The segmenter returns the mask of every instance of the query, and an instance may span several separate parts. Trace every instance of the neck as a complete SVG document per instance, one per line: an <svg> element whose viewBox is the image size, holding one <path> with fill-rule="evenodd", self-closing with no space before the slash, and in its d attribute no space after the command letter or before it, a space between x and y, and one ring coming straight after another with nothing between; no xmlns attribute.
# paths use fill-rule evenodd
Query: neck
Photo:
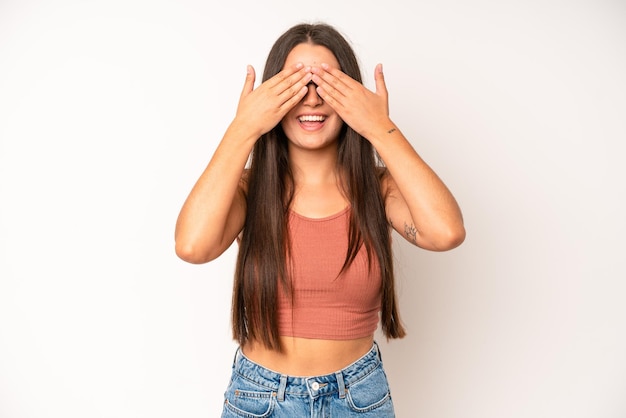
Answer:
<svg viewBox="0 0 626 418"><path fill-rule="evenodd" d="M337 177L337 146L318 150L303 150L289 149L289 159L296 185L319 185L331 182L335 184Z"/></svg>
<svg viewBox="0 0 626 418"><path fill-rule="evenodd" d="M312 218L322 218L337 213L346 207L348 201L343 190L337 164L337 147L331 150L323 150L290 152L290 162L294 179L295 188L291 208L299 214Z"/></svg>

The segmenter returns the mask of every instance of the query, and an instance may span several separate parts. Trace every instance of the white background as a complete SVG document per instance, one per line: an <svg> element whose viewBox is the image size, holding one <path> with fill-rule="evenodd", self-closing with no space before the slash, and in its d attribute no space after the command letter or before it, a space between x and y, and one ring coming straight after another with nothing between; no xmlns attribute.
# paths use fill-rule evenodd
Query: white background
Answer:
<svg viewBox="0 0 626 418"><path fill-rule="evenodd" d="M469 1L244 1L222 2L158 0L32 1L0 0L0 418L113 418L218 417L235 347L228 326L235 247L212 263L195 267L176 259L173 248L174 225L180 206L233 117L248 62L260 73L270 46L283 31L295 23L325 20L347 35L360 58L367 86L372 86L374 64L383 61L389 90L392 118L453 191L464 212L468 236L462 247L447 253L430 253L395 241L401 311L410 336L388 344L379 336L399 418L623 418L626 414L625 194L626 86L626 5L620 0Z"/></svg>

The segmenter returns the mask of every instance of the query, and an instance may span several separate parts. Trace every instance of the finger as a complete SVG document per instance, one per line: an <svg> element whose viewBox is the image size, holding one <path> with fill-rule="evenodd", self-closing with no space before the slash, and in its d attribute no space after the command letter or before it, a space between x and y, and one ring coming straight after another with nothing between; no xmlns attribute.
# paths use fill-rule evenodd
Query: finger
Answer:
<svg viewBox="0 0 626 418"><path fill-rule="evenodd" d="M312 78L312 74L310 72L310 68L304 67L302 70L286 79L278 86L276 87L279 92L278 96L282 101L283 103L289 100L293 97L300 94L302 89L306 92L306 87Z"/></svg>
<svg viewBox="0 0 626 418"><path fill-rule="evenodd" d="M381 63L380 63L375 67L375 71L374 75L375 79L376 94L381 95L387 97L388 92L387 91L386 84L384 78L383 67Z"/></svg>
<svg viewBox="0 0 626 418"><path fill-rule="evenodd" d="M314 74L313 81L321 90L321 94L325 95L323 99L336 105L344 101L351 93L354 90L354 86L349 85L349 83L358 83L339 69L335 69L326 64L321 64L321 67L315 67L311 70Z"/></svg>
<svg viewBox="0 0 626 418"><path fill-rule="evenodd" d="M335 86L332 82L327 82L323 77L322 79L318 74L314 75L312 80L317 86L316 90L321 98L332 107L336 109L336 107L340 105L344 101L345 97L344 93L337 88Z"/></svg>
<svg viewBox="0 0 626 418"><path fill-rule="evenodd" d="M308 92L308 88L305 84L290 97L287 97L285 101L281 104L280 108L282 113L285 114L292 108L298 104L306 95Z"/></svg>
<svg viewBox="0 0 626 418"><path fill-rule="evenodd" d="M328 93L322 85L319 85L316 89L317 93L322 99L322 100L334 109L334 110L339 112L339 108L340 104L332 95L328 94Z"/></svg>
<svg viewBox="0 0 626 418"><path fill-rule="evenodd" d="M294 74L301 73L303 76L305 67L303 63L296 63L295 65L285 68L272 77L267 81L267 85L272 88L279 86L289 80Z"/></svg>
<svg viewBox="0 0 626 418"><path fill-rule="evenodd" d="M243 91L242 89L241 97L244 97L248 95L252 91L254 87L255 77L255 72L254 68L250 65L248 65L247 68L246 78L244 84Z"/></svg>
<svg viewBox="0 0 626 418"><path fill-rule="evenodd" d="M353 83L358 83L353 79L339 69L333 67L325 63L321 63L321 71L319 71L319 75L329 84L334 88L340 91L346 91L353 88Z"/></svg>
<svg viewBox="0 0 626 418"><path fill-rule="evenodd" d="M296 85L300 83L309 82L311 77L310 67L308 66L300 65L298 70L290 74L285 76L275 87L277 94L280 94L288 90L292 89L294 91L298 90L301 85L297 86ZM293 89L294 86L297 88Z"/></svg>

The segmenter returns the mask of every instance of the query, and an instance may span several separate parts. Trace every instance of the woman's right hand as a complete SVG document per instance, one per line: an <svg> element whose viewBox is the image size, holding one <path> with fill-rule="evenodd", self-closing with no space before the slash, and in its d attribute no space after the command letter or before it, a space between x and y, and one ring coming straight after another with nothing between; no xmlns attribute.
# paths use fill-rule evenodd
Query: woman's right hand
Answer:
<svg viewBox="0 0 626 418"><path fill-rule="evenodd" d="M312 77L311 68L300 63L291 67L286 68L254 89L255 77L255 69L248 64L246 78L239 102L235 118L233 123L242 125L254 130L257 138L274 128L288 112L292 108L303 99L308 90L307 86Z"/></svg>

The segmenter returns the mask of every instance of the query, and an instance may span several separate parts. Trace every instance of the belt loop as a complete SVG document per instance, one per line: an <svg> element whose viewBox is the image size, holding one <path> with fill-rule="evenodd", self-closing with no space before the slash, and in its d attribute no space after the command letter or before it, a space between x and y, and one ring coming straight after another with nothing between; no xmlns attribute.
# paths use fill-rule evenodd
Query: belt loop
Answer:
<svg viewBox="0 0 626 418"><path fill-rule="evenodd" d="M382 354L378 345L376 341L374 341L374 347L376 351L377 356L380 362L382 362Z"/></svg>
<svg viewBox="0 0 626 418"><path fill-rule="evenodd" d="M280 382L277 395L278 401L282 402L284 399L287 382L287 376L285 375L281 375L280 380Z"/></svg>
<svg viewBox="0 0 626 418"><path fill-rule="evenodd" d="M338 385L339 395L339 399L344 399L346 395L346 390L342 372L340 371L339 371L335 373Z"/></svg>

